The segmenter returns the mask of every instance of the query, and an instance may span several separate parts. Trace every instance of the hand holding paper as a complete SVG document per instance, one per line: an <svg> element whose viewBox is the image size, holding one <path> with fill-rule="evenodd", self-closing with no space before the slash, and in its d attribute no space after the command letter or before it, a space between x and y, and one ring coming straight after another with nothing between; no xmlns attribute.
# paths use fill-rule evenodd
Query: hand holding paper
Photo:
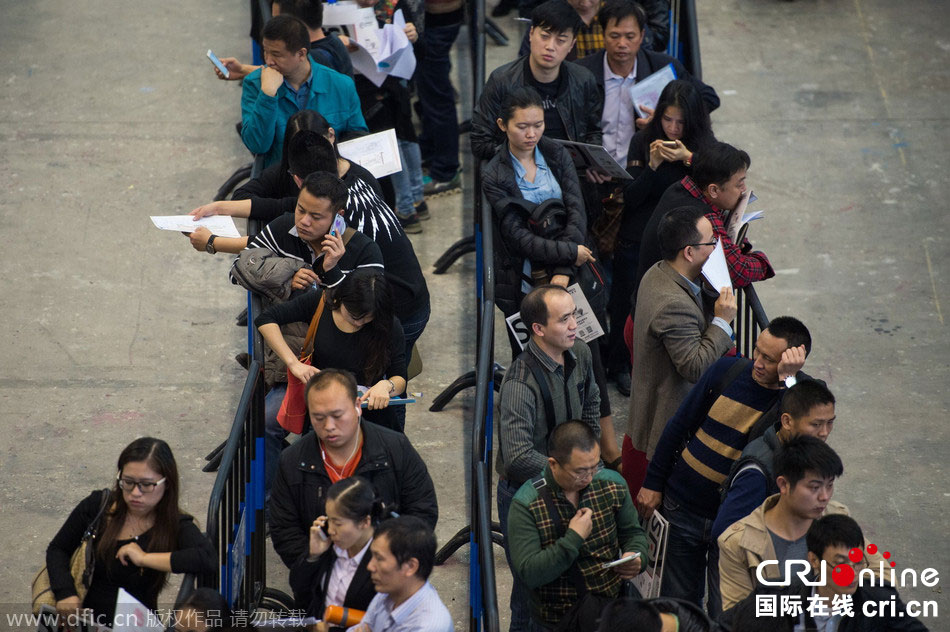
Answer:
<svg viewBox="0 0 950 632"><path fill-rule="evenodd" d="M718 240L714 249L707 260L702 269L702 273L712 288L718 291L725 287L732 288L732 282L729 270L721 240Z"/></svg>
<svg viewBox="0 0 950 632"><path fill-rule="evenodd" d="M751 190L742 195L737 206L729 215L726 222L726 232L732 242L737 244L738 235L742 222L743 216L752 195Z"/></svg>

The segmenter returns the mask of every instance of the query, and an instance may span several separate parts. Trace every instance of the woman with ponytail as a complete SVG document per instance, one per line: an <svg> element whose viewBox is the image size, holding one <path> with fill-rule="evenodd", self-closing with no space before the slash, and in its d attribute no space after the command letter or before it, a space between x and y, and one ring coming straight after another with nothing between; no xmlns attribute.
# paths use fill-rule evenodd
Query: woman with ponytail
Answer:
<svg viewBox="0 0 950 632"><path fill-rule="evenodd" d="M306 609L307 615L322 619L327 606L339 606L364 612L376 593L367 568L371 555L369 551L376 525L388 513L371 483L358 475L340 480L330 486L327 492L325 515L319 516L311 525L307 563L292 568L290 582L299 608Z"/></svg>

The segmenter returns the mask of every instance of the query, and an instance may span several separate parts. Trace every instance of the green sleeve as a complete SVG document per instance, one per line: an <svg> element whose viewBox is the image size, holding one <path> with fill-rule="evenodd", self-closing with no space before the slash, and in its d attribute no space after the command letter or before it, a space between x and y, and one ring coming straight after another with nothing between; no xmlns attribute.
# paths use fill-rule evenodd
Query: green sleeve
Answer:
<svg viewBox="0 0 950 632"><path fill-rule="evenodd" d="M575 531L568 529L566 534L552 545L545 548L541 547L540 533L526 505L516 499L512 502L508 519L509 548L514 568L529 589L535 589L552 582L566 573L576 559L584 540Z"/></svg>
<svg viewBox="0 0 950 632"><path fill-rule="evenodd" d="M649 543L647 535L640 524L637 511L625 483L623 482L624 498L617 517L618 538L622 552L640 552L642 561L641 568L645 568L648 563ZM614 471L610 473L620 478Z"/></svg>

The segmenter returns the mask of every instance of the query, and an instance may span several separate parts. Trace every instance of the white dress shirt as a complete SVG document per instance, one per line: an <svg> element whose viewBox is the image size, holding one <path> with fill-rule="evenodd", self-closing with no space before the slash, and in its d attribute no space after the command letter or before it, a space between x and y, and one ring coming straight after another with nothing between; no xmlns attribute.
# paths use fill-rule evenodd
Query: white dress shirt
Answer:
<svg viewBox="0 0 950 632"><path fill-rule="evenodd" d="M337 557L332 568L327 590L325 604L343 606L348 588L363 557L368 551L372 538L370 538L361 550L351 558L347 551L335 545L332 546Z"/></svg>
<svg viewBox="0 0 950 632"><path fill-rule="evenodd" d="M603 146L611 156L617 160L619 164L625 167L630 142L635 132L635 114L632 100L628 89L636 83L636 76L637 64L635 59L632 71L625 77L617 75L611 70L605 53L603 63L605 92L602 118Z"/></svg>

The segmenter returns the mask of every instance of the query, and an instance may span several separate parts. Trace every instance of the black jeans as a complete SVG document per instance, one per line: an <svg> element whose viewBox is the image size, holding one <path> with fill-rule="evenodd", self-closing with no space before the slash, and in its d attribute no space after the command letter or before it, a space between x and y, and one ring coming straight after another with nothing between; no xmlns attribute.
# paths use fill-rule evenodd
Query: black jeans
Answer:
<svg viewBox="0 0 950 632"><path fill-rule="evenodd" d="M415 78L421 112L422 132L419 139L423 157L428 160L429 174L433 180L442 182L452 180L459 168L459 128L455 102L454 89L450 79L451 65L450 54L453 44L459 33L460 24L426 27L422 36L425 49L423 62L417 67Z"/></svg>

